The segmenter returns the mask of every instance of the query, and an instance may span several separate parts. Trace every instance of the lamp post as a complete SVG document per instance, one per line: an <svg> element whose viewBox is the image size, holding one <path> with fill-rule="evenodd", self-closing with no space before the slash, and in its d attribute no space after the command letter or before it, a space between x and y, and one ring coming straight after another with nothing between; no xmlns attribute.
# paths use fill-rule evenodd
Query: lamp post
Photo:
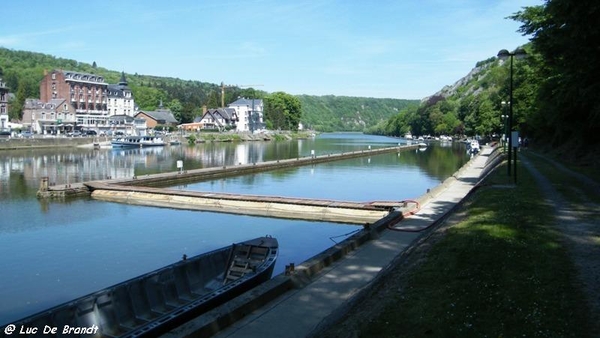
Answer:
<svg viewBox="0 0 600 338"><path fill-rule="evenodd" d="M513 57L521 58L527 55L524 49L518 47L513 53L509 52L505 49L500 50L497 55L499 59L505 60L510 57L510 87L509 92L510 98L509 102L508 129L509 133L512 131L513 119L513 101L514 103L513 94ZM516 149L513 149L512 138L509 134L508 142L508 176L510 176L512 157L513 151L516 157ZM515 182L516 184L516 158L514 164Z"/></svg>
<svg viewBox="0 0 600 338"><path fill-rule="evenodd" d="M507 121L508 123L508 116L506 113L506 109L507 102L503 101L501 103L502 109L502 113L501 117L503 124L503 140L502 145L503 143L503 149L506 153L507 144L509 135L508 134Z"/></svg>

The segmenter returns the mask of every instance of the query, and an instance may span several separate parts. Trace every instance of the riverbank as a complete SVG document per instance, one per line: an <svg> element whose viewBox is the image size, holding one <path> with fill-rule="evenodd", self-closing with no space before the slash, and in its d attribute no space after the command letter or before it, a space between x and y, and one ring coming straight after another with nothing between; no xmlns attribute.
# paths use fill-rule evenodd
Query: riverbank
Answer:
<svg viewBox="0 0 600 338"><path fill-rule="evenodd" d="M505 165L500 166L451 218L436 229L429 238L418 245L404 258L395 262L370 290L349 305L346 313L340 320L330 321L315 337L390 337L394 336L417 337L467 336L474 337L494 336L595 337L600 336L600 299L598 295L600 276L599 214L600 196L597 182L577 179L573 172L562 170L553 161L522 151L518 168L519 184L513 185L507 176Z"/></svg>
<svg viewBox="0 0 600 338"><path fill-rule="evenodd" d="M251 133L217 132L203 132L187 135L183 135L173 134L166 137L169 139L177 139L184 144L189 144L189 140L192 139L191 143L218 142L238 142L261 141L270 141L300 139L305 139L314 136L314 132L310 131L290 132L292 131L283 131L271 132L266 133L252 134ZM44 137L36 135L35 137L23 138L0 138L0 150L37 149L44 148L67 147L93 147L94 143L110 144L111 138L106 136L98 137Z"/></svg>
<svg viewBox="0 0 600 338"><path fill-rule="evenodd" d="M429 229L443 219L471 192L479 181L499 160L497 149L485 146L479 155L473 157L449 178L416 200L421 206L415 217L403 218L414 213L394 210L387 216L372 224L366 224L364 229L325 251L296 266L288 274L277 276L245 296L207 313L174 330L167 336L176 337L191 335L209 336L219 331L215 337L241 337L288 336L291 331L294 337L307 337L320 328L322 324L344 312L346 302L352 302L356 295L363 293L396 258L412 247L429 233Z"/></svg>

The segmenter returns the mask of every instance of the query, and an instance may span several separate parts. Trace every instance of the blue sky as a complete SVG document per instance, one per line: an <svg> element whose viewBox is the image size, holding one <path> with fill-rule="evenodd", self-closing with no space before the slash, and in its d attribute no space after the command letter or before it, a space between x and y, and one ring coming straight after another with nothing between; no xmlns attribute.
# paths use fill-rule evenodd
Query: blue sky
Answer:
<svg viewBox="0 0 600 338"><path fill-rule="evenodd" d="M496 55L501 48L511 50L529 41L517 31L519 23L505 18L525 7L544 4L542 0L359 0L304 0L286 1L264 0L232 0L210 1L201 0L75 1L20 0L3 2L0 26L0 46L11 49L39 52L88 63L96 62L100 67L130 73L175 77L187 80L243 85L262 85L254 88L269 92L282 91L293 94L358 96L387 98L418 99L431 95L465 75L480 61Z"/></svg>

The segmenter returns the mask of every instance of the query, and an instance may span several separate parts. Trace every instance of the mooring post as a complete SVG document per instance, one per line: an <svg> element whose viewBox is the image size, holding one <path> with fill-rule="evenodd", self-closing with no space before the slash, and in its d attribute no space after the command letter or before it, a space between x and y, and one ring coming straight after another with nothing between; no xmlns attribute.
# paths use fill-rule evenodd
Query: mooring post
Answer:
<svg viewBox="0 0 600 338"><path fill-rule="evenodd" d="M49 178L46 176L41 178L40 186L39 190L43 192L48 191L49 183Z"/></svg>

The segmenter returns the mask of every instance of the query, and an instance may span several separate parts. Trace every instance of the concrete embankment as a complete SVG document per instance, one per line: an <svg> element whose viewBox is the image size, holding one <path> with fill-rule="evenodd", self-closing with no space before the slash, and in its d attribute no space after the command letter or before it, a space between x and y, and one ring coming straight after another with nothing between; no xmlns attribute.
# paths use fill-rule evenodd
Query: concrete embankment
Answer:
<svg viewBox="0 0 600 338"><path fill-rule="evenodd" d="M11 150L45 148L68 147L75 147L94 143L94 138L88 137L79 137L71 138L63 137L51 138L35 137L33 138L20 138L0 139L0 150Z"/></svg>
<svg viewBox="0 0 600 338"><path fill-rule="evenodd" d="M281 218L311 220L357 224L372 223L386 216L395 207L400 208L404 205L400 201L392 202L381 202L365 203L315 199L307 199L272 196L241 195L235 194L195 192L145 187L130 187L118 185L111 185L89 184L93 189L92 198L112 202L192 210L196 210Z"/></svg>

